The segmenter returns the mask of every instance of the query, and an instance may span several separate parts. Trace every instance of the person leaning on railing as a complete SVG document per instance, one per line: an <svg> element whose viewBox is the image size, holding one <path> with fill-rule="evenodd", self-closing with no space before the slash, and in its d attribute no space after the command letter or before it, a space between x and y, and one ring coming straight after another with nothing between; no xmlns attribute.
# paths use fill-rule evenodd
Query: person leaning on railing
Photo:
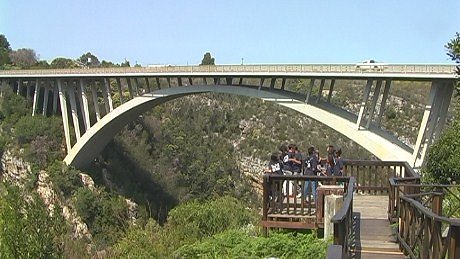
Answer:
<svg viewBox="0 0 460 259"><path fill-rule="evenodd" d="M267 166L264 171L264 173L279 175L283 175L283 170L282 172L283 164L280 159L280 157L278 153L272 153L270 160L267 165ZM269 195L273 200L273 197L279 197L279 192L280 188L279 183L277 180L275 183L275 193L272 193L270 189L269 194Z"/></svg>

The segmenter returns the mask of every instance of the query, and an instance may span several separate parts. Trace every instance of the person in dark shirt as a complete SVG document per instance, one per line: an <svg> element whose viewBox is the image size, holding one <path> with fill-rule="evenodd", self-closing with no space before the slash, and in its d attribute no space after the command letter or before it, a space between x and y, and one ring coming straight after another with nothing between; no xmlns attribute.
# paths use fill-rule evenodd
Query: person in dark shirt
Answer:
<svg viewBox="0 0 460 259"><path fill-rule="evenodd" d="M305 161L305 169L304 171L306 176L316 176L318 171L318 164L319 162L317 154L315 154L315 147L311 145L308 149L308 156ZM311 193L312 194L313 201L314 200L316 200L316 181L305 181L305 196L306 196ZM311 192L310 191L310 185L311 187Z"/></svg>
<svg viewBox="0 0 460 259"><path fill-rule="evenodd" d="M335 162L334 166L333 175L338 176L342 176L343 174L343 169L344 165L343 164L343 160L341 156L342 155L342 151L340 147L335 153Z"/></svg>

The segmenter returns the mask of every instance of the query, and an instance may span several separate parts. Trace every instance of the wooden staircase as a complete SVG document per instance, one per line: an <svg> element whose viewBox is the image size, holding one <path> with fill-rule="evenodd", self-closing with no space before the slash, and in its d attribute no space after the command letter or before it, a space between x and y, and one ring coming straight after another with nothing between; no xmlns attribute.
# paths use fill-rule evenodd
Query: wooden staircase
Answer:
<svg viewBox="0 0 460 259"><path fill-rule="evenodd" d="M370 258L374 259L385 258L405 258L404 254L400 251L399 246L394 235L389 222L387 209L388 205L388 195L380 195L376 196L372 195L365 195L355 194L353 204L353 209L355 238L353 247L352 258Z"/></svg>

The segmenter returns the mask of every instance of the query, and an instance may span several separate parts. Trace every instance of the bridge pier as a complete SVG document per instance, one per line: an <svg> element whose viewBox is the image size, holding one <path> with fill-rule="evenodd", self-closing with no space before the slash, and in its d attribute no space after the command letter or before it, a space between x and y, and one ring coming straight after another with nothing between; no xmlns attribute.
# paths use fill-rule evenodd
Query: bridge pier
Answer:
<svg viewBox="0 0 460 259"><path fill-rule="evenodd" d="M96 119L98 122L101 118L100 108L99 107L97 95L97 91L96 89L97 85L93 82L91 82L90 86L91 90L93 103L95 110L96 115Z"/></svg>
<svg viewBox="0 0 460 259"><path fill-rule="evenodd" d="M382 84L382 80L378 80L375 88L374 91L372 102L370 109L368 120L366 126L366 127L368 130L373 119L376 106L380 93L381 86Z"/></svg>
<svg viewBox="0 0 460 259"><path fill-rule="evenodd" d="M89 114L89 109L88 100L85 89L87 87L85 87L83 79L80 79L79 82L79 90L78 92L81 100L82 114L85 131L86 132L91 126Z"/></svg>
<svg viewBox="0 0 460 259"><path fill-rule="evenodd" d="M335 79L332 79L330 83L328 97L327 96L327 101L329 104L332 96L335 83Z"/></svg>
<svg viewBox="0 0 460 259"><path fill-rule="evenodd" d="M57 84L59 97L60 101L61 111L61 115L63 120L63 124L65 137L67 151L68 153L71 149L70 133L68 116L67 111L67 104L65 94L65 88L62 84L62 79L57 79Z"/></svg>
<svg viewBox="0 0 460 259"><path fill-rule="evenodd" d="M76 104L75 93L74 82L69 80L67 83L67 89L70 101L71 111L71 113L74 129L77 142L80 138L81 137L80 128L78 117L77 105Z"/></svg>
<svg viewBox="0 0 460 259"><path fill-rule="evenodd" d="M368 79L367 82L364 93L363 98L358 116L358 118L356 124L358 131L360 128L360 127L366 107L367 102L369 98L370 93L373 80L374 79Z"/></svg>
<svg viewBox="0 0 460 259"><path fill-rule="evenodd" d="M392 82L390 82L392 81L387 79L385 85L381 102L379 110L379 112L377 120L377 124L380 129L381 126L381 122L386 105L386 103L388 96L390 87Z"/></svg>
<svg viewBox="0 0 460 259"><path fill-rule="evenodd" d="M39 92L39 81L37 78L35 81L35 86L33 99L32 116L35 116L35 113L37 109L37 104Z"/></svg>

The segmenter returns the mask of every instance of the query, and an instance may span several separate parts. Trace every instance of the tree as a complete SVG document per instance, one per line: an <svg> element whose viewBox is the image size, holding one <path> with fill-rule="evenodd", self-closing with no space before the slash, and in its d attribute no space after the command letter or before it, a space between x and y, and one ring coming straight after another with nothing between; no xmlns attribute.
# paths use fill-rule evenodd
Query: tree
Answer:
<svg viewBox="0 0 460 259"><path fill-rule="evenodd" d="M37 55L33 49L22 48L17 50L10 52L9 56L13 64L22 68L29 68L35 65L38 61L38 59Z"/></svg>
<svg viewBox="0 0 460 259"><path fill-rule="evenodd" d="M101 64L99 60L96 56L89 52L85 53L87 54L84 54L79 58L76 60L78 61L89 67L97 67L101 66Z"/></svg>
<svg viewBox="0 0 460 259"><path fill-rule="evenodd" d="M77 66L77 64L71 59L60 57L58 57L53 60L50 65L51 65L51 68L76 68Z"/></svg>
<svg viewBox="0 0 460 259"><path fill-rule="evenodd" d="M11 50L10 45L5 35L1 34L0 37L0 66L2 66L6 64L10 64L11 62L10 57L9 59L9 54Z"/></svg>
<svg viewBox="0 0 460 259"><path fill-rule="evenodd" d="M460 33L457 32L454 38L449 41L445 46L447 49L447 55L454 61L458 64L460 64ZM456 88L456 95L459 96L460 94L460 83L458 82L457 81ZM460 65L457 66L457 71L456 71L460 76Z"/></svg>
<svg viewBox="0 0 460 259"><path fill-rule="evenodd" d="M0 226L0 258L59 258L62 252L55 238L61 234L62 218L58 215L50 217L43 202L36 193L28 194L21 190L17 187L4 185L2 188L3 193L0 194ZM59 213L56 209L53 213Z"/></svg>
<svg viewBox="0 0 460 259"><path fill-rule="evenodd" d="M208 51L204 54L204 56L200 65L215 65L215 60Z"/></svg>

